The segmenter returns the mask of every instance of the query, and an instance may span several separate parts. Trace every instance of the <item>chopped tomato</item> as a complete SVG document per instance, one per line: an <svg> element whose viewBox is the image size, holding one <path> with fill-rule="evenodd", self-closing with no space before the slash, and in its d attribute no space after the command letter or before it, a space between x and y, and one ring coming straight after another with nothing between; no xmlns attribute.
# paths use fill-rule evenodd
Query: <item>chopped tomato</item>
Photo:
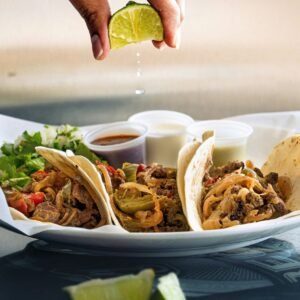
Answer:
<svg viewBox="0 0 300 300"><path fill-rule="evenodd" d="M41 170L37 171L33 174L46 176L49 174L45 171Z"/></svg>
<svg viewBox="0 0 300 300"><path fill-rule="evenodd" d="M144 172L146 168L146 165L142 164L139 164L138 168L137 169L137 173L142 172Z"/></svg>
<svg viewBox="0 0 300 300"><path fill-rule="evenodd" d="M212 184L216 183L217 179L219 178L217 177L209 177L204 183L205 188L206 187L210 187Z"/></svg>
<svg viewBox="0 0 300 300"><path fill-rule="evenodd" d="M116 173L116 169L115 169L111 166L106 166L107 170L112 174L114 175Z"/></svg>
<svg viewBox="0 0 300 300"><path fill-rule="evenodd" d="M21 199L10 201L9 202L9 206L10 206L16 209L26 215L28 214L28 206L27 204L23 198L19 198Z"/></svg>
<svg viewBox="0 0 300 300"><path fill-rule="evenodd" d="M29 198L29 199L33 201L35 205L37 205L43 202L44 202L45 198L45 196L43 192L37 192L35 193L30 195Z"/></svg>
<svg viewBox="0 0 300 300"><path fill-rule="evenodd" d="M104 164L98 161L96 161L97 166L98 165L100 165L104 166L107 170L107 171L113 175L116 173L116 169L111 166L107 164Z"/></svg>
<svg viewBox="0 0 300 300"><path fill-rule="evenodd" d="M46 171L40 170L32 174L32 177L38 180L41 180L49 175L48 174Z"/></svg>

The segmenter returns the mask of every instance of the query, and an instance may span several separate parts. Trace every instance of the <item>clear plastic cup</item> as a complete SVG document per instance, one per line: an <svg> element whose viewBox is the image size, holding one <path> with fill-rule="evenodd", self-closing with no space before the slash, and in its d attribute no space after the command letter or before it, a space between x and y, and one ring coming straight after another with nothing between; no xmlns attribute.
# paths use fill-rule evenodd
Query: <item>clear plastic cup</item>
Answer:
<svg viewBox="0 0 300 300"><path fill-rule="evenodd" d="M213 155L213 160L215 165L219 166L224 165L230 161L238 160L242 161L246 159L247 151L247 142L249 137L253 131L252 127L244 123L235 121L225 120L213 120L209 121L200 121L195 123L188 127L187 131L190 136L197 139L202 140L202 134L206 131L215 131L215 147Z"/></svg>
<svg viewBox="0 0 300 300"><path fill-rule="evenodd" d="M119 122L119 123L103 126L94 129L86 133L84 138L84 142L89 149L102 157L108 161L110 165L116 168L120 168L124 162L128 162L132 163L143 164L146 162L146 145L145 141L148 130L147 126L138 123L128 122ZM108 137L112 137L121 136L123 135L136 135L137 137L128 141L116 144L110 145L96 145L94 142L98 139Z"/></svg>
<svg viewBox="0 0 300 300"><path fill-rule="evenodd" d="M176 167L179 149L187 142L188 137L186 131L187 127L195 121L191 117L185 114L173 111L161 110L154 110L152 111L147 111L135 114L129 118L129 122L138 122L147 125L149 130L146 140L147 151L146 149L147 164L157 163L171 167Z"/></svg>

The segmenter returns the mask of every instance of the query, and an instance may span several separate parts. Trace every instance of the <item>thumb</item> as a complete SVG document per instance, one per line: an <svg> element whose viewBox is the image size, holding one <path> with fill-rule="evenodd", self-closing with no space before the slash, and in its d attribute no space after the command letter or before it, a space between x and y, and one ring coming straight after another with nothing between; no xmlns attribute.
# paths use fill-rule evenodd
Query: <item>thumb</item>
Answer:
<svg viewBox="0 0 300 300"><path fill-rule="evenodd" d="M93 52L95 59L102 60L106 58L109 53L110 49L110 44L108 34L108 23L111 15L109 6L108 1L86 0L71 0L71 2L78 11L85 21L89 31L91 37L92 47Z"/></svg>
<svg viewBox="0 0 300 300"><path fill-rule="evenodd" d="M159 0L148 0L156 9L159 13L161 17L164 29L164 40L166 44L170 47L174 48L177 46L178 42L178 37L177 36L181 21L180 20L180 10L178 4L173 0L167 0L163 1Z"/></svg>

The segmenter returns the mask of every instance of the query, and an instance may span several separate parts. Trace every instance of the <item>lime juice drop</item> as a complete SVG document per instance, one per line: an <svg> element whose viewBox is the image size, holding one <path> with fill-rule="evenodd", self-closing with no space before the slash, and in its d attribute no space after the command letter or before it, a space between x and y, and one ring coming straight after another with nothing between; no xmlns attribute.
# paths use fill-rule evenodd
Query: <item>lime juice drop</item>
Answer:
<svg viewBox="0 0 300 300"><path fill-rule="evenodd" d="M145 94L145 89L143 87L142 78L143 72L142 74L141 61L141 54L139 49L138 49L136 53L136 67L137 65L136 73L136 77L137 83L135 91L136 96L137 95L141 95ZM139 48L139 46L137 47Z"/></svg>

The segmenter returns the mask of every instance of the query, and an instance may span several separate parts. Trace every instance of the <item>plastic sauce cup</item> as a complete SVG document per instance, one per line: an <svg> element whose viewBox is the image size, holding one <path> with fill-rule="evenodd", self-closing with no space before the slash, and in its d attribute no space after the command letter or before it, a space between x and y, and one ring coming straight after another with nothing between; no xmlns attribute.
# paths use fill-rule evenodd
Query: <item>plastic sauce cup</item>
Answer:
<svg viewBox="0 0 300 300"><path fill-rule="evenodd" d="M116 168L120 168L124 162L128 162L132 163L143 164L146 162L146 143L145 141L148 130L146 126L142 124L130 122L120 122L118 123L104 126L94 129L86 134L84 138L84 142L89 149L102 157L107 160L109 164ZM117 144L109 145L97 145L93 142L101 138L122 136L123 135L136 135L137 137L128 141Z"/></svg>
<svg viewBox="0 0 300 300"><path fill-rule="evenodd" d="M244 123L235 121L223 120L213 120L209 121L202 121L196 122L187 129L188 134L193 138L200 139L202 138L202 134L206 131L214 131L216 140L215 145L213 156L213 161L216 166L221 166L227 164L229 161L240 160L242 161L246 159L247 151L247 142L249 137L253 131L252 127Z"/></svg>
<svg viewBox="0 0 300 300"><path fill-rule="evenodd" d="M176 167L179 149L187 142L188 137L186 133L186 128L194 122L194 121L191 117L185 114L173 111L159 110L155 110L153 111L147 111L135 114L129 118L129 121L142 123L148 126L149 131L146 139L147 151L146 149L147 164L158 163L170 167Z"/></svg>

